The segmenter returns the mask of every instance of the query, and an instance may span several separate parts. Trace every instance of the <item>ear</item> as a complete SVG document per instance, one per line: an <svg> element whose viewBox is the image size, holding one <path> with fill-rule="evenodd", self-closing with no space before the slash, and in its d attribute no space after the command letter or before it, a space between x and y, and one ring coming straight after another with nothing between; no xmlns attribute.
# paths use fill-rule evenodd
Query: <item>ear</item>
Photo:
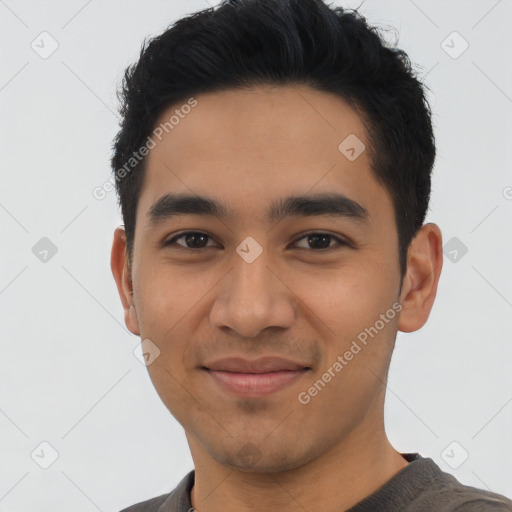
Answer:
<svg viewBox="0 0 512 512"><path fill-rule="evenodd" d="M133 334L140 335L138 319L133 299L132 273L128 261L126 249L126 234L123 227L119 227L115 229L111 255L111 268L123 306L125 322L127 327Z"/></svg>
<svg viewBox="0 0 512 512"><path fill-rule="evenodd" d="M400 297L402 307L398 323L398 330L405 332L412 332L421 328L426 322L430 314L436 296L438 283L443 265L442 236L440 229L436 224L430 223L422 226L410 244L407 255L407 268Z"/></svg>

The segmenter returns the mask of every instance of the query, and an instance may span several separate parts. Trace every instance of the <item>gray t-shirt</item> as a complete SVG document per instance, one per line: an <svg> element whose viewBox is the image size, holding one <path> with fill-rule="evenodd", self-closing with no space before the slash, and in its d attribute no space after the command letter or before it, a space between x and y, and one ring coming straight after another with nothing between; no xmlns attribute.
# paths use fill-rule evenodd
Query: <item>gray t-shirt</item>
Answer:
<svg viewBox="0 0 512 512"><path fill-rule="evenodd" d="M483 512L487 511L502 512L512 512L512 501L505 497L495 493L461 484L455 477L442 471L431 458L422 458L418 453L407 453L402 455L409 463L385 484L346 512L392 512L396 511L407 512ZM125 508L120 512L194 512L189 498L194 482L195 471L190 471L172 492Z"/></svg>

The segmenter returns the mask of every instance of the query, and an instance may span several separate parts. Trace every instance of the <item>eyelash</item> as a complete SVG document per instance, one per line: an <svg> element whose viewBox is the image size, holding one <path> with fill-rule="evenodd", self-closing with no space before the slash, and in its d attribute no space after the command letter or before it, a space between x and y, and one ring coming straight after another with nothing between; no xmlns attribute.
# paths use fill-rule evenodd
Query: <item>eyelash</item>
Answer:
<svg viewBox="0 0 512 512"><path fill-rule="evenodd" d="M303 239L309 236L318 235L328 236L331 240L335 240L337 242L337 246L318 249L305 248L301 247L300 249L316 252L325 252L341 248L345 246L350 246L350 244L337 236L328 233L313 231L305 234L293 242L294 244ZM188 235L194 234L195 235L202 235L208 237L209 240L212 240L212 237L206 233L198 231L187 231L173 237L169 240L162 243L163 247L168 247L173 245L183 249L196 252L202 249L206 249L213 246L194 248L187 247L176 243L176 241Z"/></svg>

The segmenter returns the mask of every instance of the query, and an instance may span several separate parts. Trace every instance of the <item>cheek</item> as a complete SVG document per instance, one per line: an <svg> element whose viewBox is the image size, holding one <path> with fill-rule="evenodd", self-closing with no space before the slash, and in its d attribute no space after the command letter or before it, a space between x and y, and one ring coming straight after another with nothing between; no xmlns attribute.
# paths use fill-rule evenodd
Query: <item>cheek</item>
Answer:
<svg viewBox="0 0 512 512"><path fill-rule="evenodd" d="M308 315L309 321L321 335L322 351L325 355L326 369L334 363L338 357L347 354L347 368L343 370L345 377L340 381L354 373L350 378L357 378L358 369L369 365L376 373L380 373L387 363L396 333L398 313L393 307L397 299L394 295L393 273L386 271L378 261L370 263L348 266L333 272L330 277L320 281L321 285L313 286L315 280L310 277L303 278L299 293L307 306L303 311L302 315Z"/></svg>
<svg viewBox="0 0 512 512"><path fill-rule="evenodd" d="M391 297L389 279L383 276L383 272L378 270L375 264L362 262L343 264L338 268L329 272L317 273L310 272L296 277L293 286L293 290L300 298L311 312L317 315L337 335L345 337L347 333L345 329L351 325L358 326L364 325L370 320L374 320L389 307L388 303Z"/></svg>
<svg viewBox="0 0 512 512"><path fill-rule="evenodd" d="M186 359L186 354L194 335L194 330L190 327L198 325L196 317L203 306L206 292L212 286L206 286L205 281L192 273L181 273L179 269L172 269L160 265L147 270L142 280L141 293L143 306L139 314L139 321L142 339L149 339L159 348L159 355L147 369L154 386L162 401L176 418L181 422L199 404L187 390L193 390L190 373L191 365Z"/></svg>
<svg viewBox="0 0 512 512"><path fill-rule="evenodd" d="M146 322L152 322L167 328L185 316L204 296L208 288L208 283L204 280L205 275L188 268L159 262L146 265L140 272L140 286L139 291L142 304L141 312Z"/></svg>
<svg viewBox="0 0 512 512"><path fill-rule="evenodd" d="M389 282L376 272L370 273L366 268L353 268L340 272L327 281L324 286L313 289L306 295L307 281L303 292L309 309L319 316L322 322L316 322L315 327L321 324L323 331L320 340L324 356L321 365L312 377L310 382L301 390L310 401L304 410L310 415L330 417L334 414L343 415L350 411L350 420L340 420L347 428L355 422L360 421L381 389L392 351L398 314L392 307L395 299L392 295ZM339 425L335 422L332 430L334 434Z"/></svg>
<svg viewBox="0 0 512 512"><path fill-rule="evenodd" d="M183 363L180 355L185 349L190 333L184 331L190 323L190 319L202 308L203 301L207 300L207 292L211 287L196 273L162 265L151 265L141 270L140 279L138 316L141 335L142 339L149 339L158 346L161 352L159 363L165 363L165 368L172 368L177 372Z"/></svg>

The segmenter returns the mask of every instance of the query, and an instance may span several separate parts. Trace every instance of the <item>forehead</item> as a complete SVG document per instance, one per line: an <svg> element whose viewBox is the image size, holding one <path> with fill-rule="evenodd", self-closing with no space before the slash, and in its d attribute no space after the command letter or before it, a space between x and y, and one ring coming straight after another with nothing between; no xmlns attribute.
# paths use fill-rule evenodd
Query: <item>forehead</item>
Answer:
<svg viewBox="0 0 512 512"><path fill-rule="evenodd" d="M361 118L345 101L333 94L317 91L306 86L259 86L247 89L231 90L197 95L194 108L183 108L187 101L172 106L161 115L155 126L166 127L165 123L172 119L148 155L144 181L139 200L138 221L147 223L147 214L156 201L166 193L185 193L213 197L231 206L231 211L241 213L236 219L261 217L271 201L295 194L338 192L362 204L370 213L370 218L392 218L392 205L388 194L377 182L371 170L368 151L361 149L369 146L368 136ZM347 145L362 153L354 159L346 156Z"/></svg>

